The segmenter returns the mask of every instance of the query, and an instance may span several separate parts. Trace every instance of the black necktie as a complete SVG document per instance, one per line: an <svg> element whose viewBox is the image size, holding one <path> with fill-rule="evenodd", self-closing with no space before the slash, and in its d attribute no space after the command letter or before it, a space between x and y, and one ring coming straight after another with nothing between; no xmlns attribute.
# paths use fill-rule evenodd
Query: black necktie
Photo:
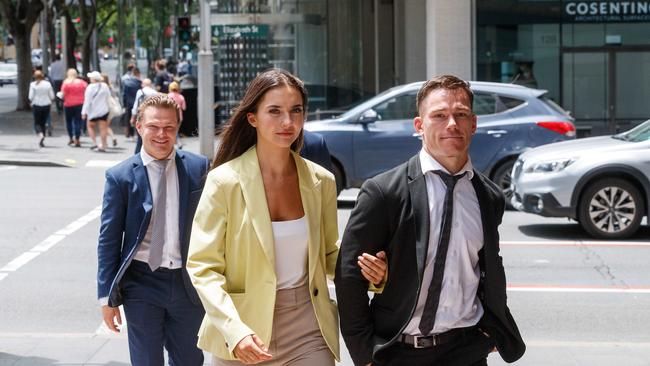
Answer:
<svg viewBox="0 0 650 366"><path fill-rule="evenodd" d="M446 186L446 191L443 209L443 214L437 250L434 262L434 269L419 327L422 335L427 336L433 328L438 307L444 272L445 262L449 244L453 214L453 192L457 181L463 177L466 173L454 176L448 174L440 170L431 171L440 177Z"/></svg>

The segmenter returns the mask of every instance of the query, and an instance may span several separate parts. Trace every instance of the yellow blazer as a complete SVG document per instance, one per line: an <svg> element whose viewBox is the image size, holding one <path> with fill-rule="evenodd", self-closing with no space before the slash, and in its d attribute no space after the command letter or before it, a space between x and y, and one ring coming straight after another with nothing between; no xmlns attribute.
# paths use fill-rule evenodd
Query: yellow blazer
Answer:
<svg viewBox="0 0 650 366"><path fill-rule="evenodd" d="M212 170L209 174L197 208L193 223L187 263L187 270L207 313L199 331L198 347L222 359L234 359L233 350L240 340L252 333L257 334L266 345L270 344L276 292L276 282L273 232L257 155L254 146L239 157ZM333 276L338 253L338 239L336 189L333 175L325 169L292 152L297 168L302 203L308 222L309 239L308 254L308 279L311 299L323 337L335 358L339 360L338 317L336 303L329 298L326 275Z"/></svg>

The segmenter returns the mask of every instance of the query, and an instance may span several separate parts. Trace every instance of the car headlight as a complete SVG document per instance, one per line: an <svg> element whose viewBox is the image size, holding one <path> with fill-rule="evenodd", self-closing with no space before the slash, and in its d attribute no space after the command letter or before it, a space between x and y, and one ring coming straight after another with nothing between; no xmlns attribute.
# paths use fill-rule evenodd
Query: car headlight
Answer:
<svg viewBox="0 0 650 366"><path fill-rule="evenodd" d="M543 161L536 162L529 165L523 170L527 173L540 173L555 172L559 172L563 170L578 159L572 158L568 158L566 159L558 159Z"/></svg>

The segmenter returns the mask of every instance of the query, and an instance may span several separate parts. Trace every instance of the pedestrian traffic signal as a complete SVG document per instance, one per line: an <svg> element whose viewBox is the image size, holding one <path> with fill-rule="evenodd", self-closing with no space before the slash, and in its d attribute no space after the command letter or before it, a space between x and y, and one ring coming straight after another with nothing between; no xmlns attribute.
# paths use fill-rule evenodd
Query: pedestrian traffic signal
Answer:
<svg viewBox="0 0 650 366"><path fill-rule="evenodd" d="M191 29L190 18L188 17L179 17L177 22L178 26L178 33L179 41L182 43L189 43L191 38Z"/></svg>

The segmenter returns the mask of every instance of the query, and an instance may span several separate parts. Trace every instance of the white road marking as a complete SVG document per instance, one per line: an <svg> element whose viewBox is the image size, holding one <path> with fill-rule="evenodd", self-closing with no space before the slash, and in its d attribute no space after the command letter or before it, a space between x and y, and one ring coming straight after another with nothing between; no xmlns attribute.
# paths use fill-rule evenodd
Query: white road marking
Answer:
<svg viewBox="0 0 650 366"><path fill-rule="evenodd" d="M511 292L546 292L569 293L615 293L638 294L650 294L650 288L645 287L617 287L595 286L569 286L535 285L526 286L526 285L514 285L507 285L507 290Z"/></svg>
<svg viewBox="0 0 650 366"><path fill-rule="evenodd" d="M650 242L615 241L587 241L577 240L575 241L500 241L500 246L589 246L612 247L650 247Z"/></svg>
<svg viewBox="0 0 650 366"><path fill-rule="evenodd" d="M507 286L507 292L546 292L569 293L614 293L637 294L650 294L650 287L618 287L596 286L568 286L546 285L527 285L511 284ZM328 283L328 289L333 292L336 286L332 283ZM369 292L370 297L372 297L372 292Z"/></svg>
<svg viewBox="0 0 650 366"><path fill-rule="evenodd" d="M13 170L18 168L18 166L0 166L0 172L5 171Z"/></svg>
<svg viewBox="0 0 650 366"><path fill-rule="evenodd" d="M113 166L116 165L122 161L110 160L89 160L85 165L85 167L97 167L108 168Z"/></svg>
<svg viewBox="0 0 650 366"><path fill-rule="evenodd" d="M29 250L21 254L10 262L0 269L0 281L6 278L10 272L14 272L35 258L51 249L53 247L68 236L81 228L98 217L101 212L101 206L98 206L91 211L45 239Z"/></svg>

